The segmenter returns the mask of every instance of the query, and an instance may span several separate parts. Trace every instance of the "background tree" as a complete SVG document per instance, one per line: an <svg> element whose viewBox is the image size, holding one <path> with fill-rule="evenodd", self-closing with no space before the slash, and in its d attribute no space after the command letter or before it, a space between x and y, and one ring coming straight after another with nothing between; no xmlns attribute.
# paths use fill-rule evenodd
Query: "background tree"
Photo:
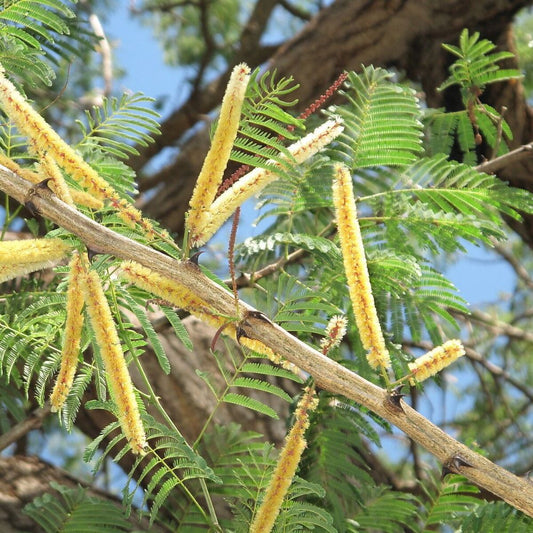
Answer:
<svg viewBox="0 0 533 533"><path fill-rule="evenodd" d="M462 103L456 86L440 93L435 89L446 79L451 56L441 49L441 42L456 43L461 29L467 27L507 49L513 50L511 26L515 13L528 2L481 2L458 9L455 3L440 2L438 8L414 2L363 3L337 0L328 6L303 2L298 7L285 2L259 1L252 5L243 24L239 2L170 3L148 2L133 5L137 14L156 26L170 61L195 66L189 99L162 123L162 133L150 146L139 146L139 154L128 157L128 164L142 175L138 185L146 200L139 204L143 211L180 235L185 211L208 144L207 128L199 128L221 99L232 66L242 61L255 65L267 62L282 75L293 75L300 85L298 106L304 107L325 90L343 69L358 69L362 63L396 68L400 77L417 82L429 106L458 110ZM513 224L521 239L515 239L512 250L499 245L495 249L517 271L517 288L510 307L502 316L502 305L458 317L467 324L472 340L466 343L469 365L479 380L461 390L475 400L475 408L453 424L461 430L460 441L475 442L492 457L519 474L529 470L528 458L531 396L528 361L522 356L530 345L529 278L531 223L527 215L522 225ZM174 420L183 420L187 438L194 440L202 421L211 411L194 373L198 359L185 366L188 358L179 353L164 319L160 320L161 335L175 369L170 376L163 376L158 366L144 368ZM529 143L529 112L522 84L514 79L505 84L491 86L482 99L504 115L514 134L511 149ZM375 457L367 442L359 443L376 479L401 490L407 486L415 493L414 478L423 478L423 459L415 444L411 448L414 476ZM530 187L527 150L522 149L508 160L498 160L498 167L486 162L485 169L494 171L517 187ZM237 419L248 428L260 431L271 441L280 442L285 432L284 424L229 408L219 414L221 422ZM76 69L76 62L71 69L67 94L82 105L96 102L90 94L92 69ZM296 36L275 46L262 46L262 39L277 17L283 18L288 33L293 23L299 30ZM99 412L81 410L76 424L94 438L111 421ZM66 132L75 131L68 120L69 109L59 104L46 109L50 120L59 122ZM175 148L175 160L156 171L145 170L160 151L169 146ZM198 322L190 321L195 343L208 347L213 332L198 329ZM431 348L429 341L405 339L404 346ZM492 156L483 143L475 148L480 162ZM205 353L206 371L216 367L216 362ZM48 103L52 98L40 88L36 96ZM64 82L60 77L51 91L55 95ZM91 3L82 3L80 10L90 10ZM461 148L457 145L455 156L462 158ZM508 442L515 442L516 447L510 451Z"/></svg>

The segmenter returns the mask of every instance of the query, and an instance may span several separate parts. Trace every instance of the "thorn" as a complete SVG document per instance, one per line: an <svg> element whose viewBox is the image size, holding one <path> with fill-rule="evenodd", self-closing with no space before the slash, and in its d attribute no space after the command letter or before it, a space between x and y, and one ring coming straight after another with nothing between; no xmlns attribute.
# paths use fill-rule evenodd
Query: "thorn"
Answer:
<svg viewBox="0 0 533 533"><path fill-rule="evenodd" d="M40 212L36 206L32 199L35 195L40 196L40 191L45 190L50 193L54 192L49 188L49 182L52 181L52 178L46 178L38 183L33 187L29 189L25 199L24 204L26 208L30 212L32 216L40 215Z"/></svg>
<svg viewBox="0 0 533 533"><path fill-rule="evenodd" d="M87 247L87 255L90 262L92 262L93 258L97 255L101 253L101 252L95 250Z"/></svg>
<svg viewBox="0 0 533 533"><path fill-rule="evenodd" d="M405 385L401 384L391 390L388 398L390 403L391 403L396 407L403 411L403 409L400 402L402 398L406 396L406 394L401 392L404 386Z"/></svg>
<svg viewBox="0 0 533 533"><path fill-rule="evenodd" d="M40 215L40 213L38 209L35 205L32 200L28 200L24 202L24 207L28 210L33 217Z"/></svg>
<svg viewBox="0 0 533 533"><path fill-rule="evenodd" d="M215 353L215 346L218 340L224 329L228 326L229 326L230 322L226 322L226 323L220 326L215 333L211 342L210 346L210 350ZM238 341L238 336L237 339Z"/></svg>
<svg viewBox="0 0 533 533"><path fill-rule="evenodd" d="M50 189L49 185L49 182L54 180L51 178L47 178L37 183L30 191L31 194L32 190L34 194L38 189L45 189L51 192L54 192Z"/></svg>
<svg viewBox="0 0 533 533"><path fill-rule="evenodd" d="M239 344L240 344L240 341L241 337L249 338L248 337L243 327L240 324L236 326L236 339Z"/></svg>
<svg viewBox="0 0 533 533"><path fill-rule="evenodd" d="M253 310L255 311L248 311L246 312L242 322L246 322L249 318L256 319L266 322L270 324L272 323L270 319L262 312Z"/></svg>
<svg viewBox="0 0 533 533"><path fill-rule="evenodd" d="M199 256L205 251L201 250L196 252L188 259L189 262L194 264L198 266L199 262L198 264Z"/></svg>
<svg viewBox="0 0 533 533"><path fill-rule="evenodd" d="M443 465L441 473L441 480L447 475L451 473L460 474L460 469L463 467L468 467L473 468L474 466L461 456L458 453L447 460Z"/></svg>

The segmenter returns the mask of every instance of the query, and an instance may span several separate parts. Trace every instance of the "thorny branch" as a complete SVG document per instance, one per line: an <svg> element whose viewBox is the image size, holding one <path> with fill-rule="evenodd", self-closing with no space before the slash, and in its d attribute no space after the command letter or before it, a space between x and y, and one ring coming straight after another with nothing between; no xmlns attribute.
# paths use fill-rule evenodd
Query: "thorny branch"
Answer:
<svg viewBox="0 0 533 533"><path fill-rule="evenodd" d="M333 393L344 395L369 409L396 426L435 456L443 465L446 472L460 473L476 484L486 489L528 515L533 517L533 484L527 479L518 477L455 440L400 399L392 401L389 393L320 353L268 320L259 318L262 314L240 301L241 325L245 335L251 338L258 339L277 353L313 376L318 386ZM217 313L231 317L235 311L235 302L232 294L206 277L192 261L178 261L102 226L62 202L49 191L44 191L32 197L32 202L43 216L76 235L91 249L110 254L122 259L135 261L179 282L194 294L200 295ZM0 165L0 189L21 203L26 201L32 184Z"/></svg>

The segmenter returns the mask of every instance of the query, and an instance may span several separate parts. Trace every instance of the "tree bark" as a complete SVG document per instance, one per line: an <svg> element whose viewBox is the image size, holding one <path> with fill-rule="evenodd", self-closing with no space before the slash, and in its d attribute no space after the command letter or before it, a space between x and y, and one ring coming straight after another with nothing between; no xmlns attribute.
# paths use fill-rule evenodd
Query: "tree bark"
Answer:
<svg viewBox="0 0 533 533"><path fill-rule="evenodd" d="M47 493L57 494L50 484L54 482L70 488L75 488L85 484L66 472L35 457L17 455L10 457L0 456L0 532L5 533L42 533L43 529L23 512L24 506ZM87 495L108 500L120 507L122 500L103 491L90 488ZM129 520L134 527L142 531L161 531L157 526L149 527L148 520L138 521L134 512Z"/></svg>

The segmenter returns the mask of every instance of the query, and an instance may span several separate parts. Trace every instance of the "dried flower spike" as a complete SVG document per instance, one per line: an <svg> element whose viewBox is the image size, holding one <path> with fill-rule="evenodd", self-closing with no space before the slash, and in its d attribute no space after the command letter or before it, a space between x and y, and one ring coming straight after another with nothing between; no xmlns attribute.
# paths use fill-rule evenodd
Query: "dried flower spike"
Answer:
<svg viewBox="0 0 533 533"><path fill-rule="evenodd" d="M94 271L90 271L87 275L84 287L84 296L91 323L105 368L112 397L117 407L118 417L123 431L132 448L134 454L143 454L146 443L146 438L134 392L132 383L108 302L103 290L98 274Z"/></svg>
<svg viewBox="0 0 533 533"><path fill-rule="evenodd" d="M295 411L295 422L286 439L286 443L280 454L276 468L268 485L264 499L250 527L250 533L269 533L273 527L284 499L295 475L301 456L307 445L304 435L309 425L309 412L316 408L318 402L314 389L307 387L304 392Z"/></svg>
<svg viewBox="0 0 533 533"><path fill-rule="evenodd" d="M89 263L86 254L83 259L78 252L74 252L70 265L69 281L67 294L66 315L65 332L61 358L61 365L57 380L50 398L52 412L59 411L64 403L72 386L77 366L80 347L80 341L83 324L82 308L84 303L83 286L87 274L85 265Z"/></svg>
<svg viewBox="0 0 533 533"><path fill-rule="evenodd" d="M205 225L207 212L214 199L228 161L234 140L237 134L241 110L246 90L250 77L250 68L243 63L236 66L232 71L222 103L218 124L212 142L211 147L205 159L190 201L190 209L188 213L187 222L189 230L193 236Z"/></svg>
<svg viewBox="0 0 533 533"><path fill-rule="evenodd" d="M339 163L334 167L333 197L337 218L337 222L346 275L357 326L363 346L368 351L367 359L371 367L385 369L390 366L390 358L384 339L377 313L371 287L361 233L358 221L351 176L347 167Z"/></svg>
<svg viewBox="0 0 533 533"><path fill-rule="evenodd" d="M18 266L29 263L42 263L44 268L66 257L71 248L70 246L60 239L25 239L10 241L4 241L0 242L0 265L16 265Z"/></svg>
<svg viewBox="0 0 533 533"><path fill-rule="evenodd" d="M256 168L242 177L228 189L223 192L211 205L205 218L206 222L193 236L194 242L201 244L205 243L222 225L242 203L262 190L265 186L279 178L275 172L261 168ZM334 140L343 130L343 126L339 120L330 120L318 127L312 132L287 148L297 164L301 163L310 158ZM270 164L278 164L273 161L269 161Z"/></svg>
<svg viewBox="0 0 533 533"><path fill-rule="evenodd" d="M408 364L412 377L409 382L413 385L417 382L420 382L434 375L449 365L457 359L465 354L464 348L459 340L455 339L446 342L442 345L437 347L418 358L413 362Z"/></svg>
<svg viewBox="0 0 533 533"><path fill-rule="evenodd" d="M323 355L327 354L330 350L339 345L346 333L347 323L346 317L338 315L334 315L329 321L324 333L324 337L320 343Z"/></svg>

